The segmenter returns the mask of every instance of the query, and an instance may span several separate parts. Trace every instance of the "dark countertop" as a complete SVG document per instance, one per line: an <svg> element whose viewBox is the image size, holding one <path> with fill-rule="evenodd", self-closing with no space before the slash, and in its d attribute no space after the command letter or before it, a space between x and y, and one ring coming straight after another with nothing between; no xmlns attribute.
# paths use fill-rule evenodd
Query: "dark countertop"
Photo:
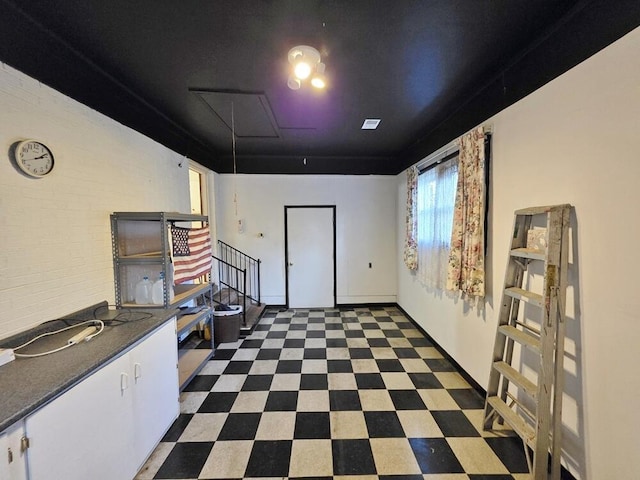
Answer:
<svg viewBox="0 0 640 480"><path fill-rule="evenodd" d="M178 310L152 309L145 311L134 309L109 310L106 301L65 317L65 320L56 320L9 338L0 341L0 347L15 347L46 331L53 331L81 321L97 318L105 321L105 330L90 341L81 343L52 354L34 358L19 358L0 367L0 432L14 423L22 419L66 391L175 316ZM85 326L54 336L46 337L23 349L18 353L34 353L35 349L42 351L62 345L66 340L87 326Z"/></svg>

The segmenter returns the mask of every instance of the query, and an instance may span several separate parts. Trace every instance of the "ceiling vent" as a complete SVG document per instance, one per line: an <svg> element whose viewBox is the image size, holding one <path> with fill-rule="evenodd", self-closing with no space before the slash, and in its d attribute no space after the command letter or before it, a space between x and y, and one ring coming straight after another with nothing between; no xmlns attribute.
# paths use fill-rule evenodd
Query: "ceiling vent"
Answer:
<svg viewBox="0 0 640 480"><path fill-rule="evenodd" d="M365 119L365 120L361 128L361 129L366 130L376 130L381 120L379 119Z"/></svg>

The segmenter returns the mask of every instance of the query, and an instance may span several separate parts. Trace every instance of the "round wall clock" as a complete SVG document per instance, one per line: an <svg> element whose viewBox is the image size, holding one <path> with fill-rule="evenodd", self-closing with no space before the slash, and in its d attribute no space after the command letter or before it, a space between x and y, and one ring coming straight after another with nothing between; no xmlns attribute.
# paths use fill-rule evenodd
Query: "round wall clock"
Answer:
<svg viewBox="0 0 640 480"><path fill-rule="evenodd" d="M19 142L16 144L13 157L17 167L24 173L30 177L39 178L43 177L50 173L54 166L54 158L50 149L42 143L35 140L28 139Z"/></svg>

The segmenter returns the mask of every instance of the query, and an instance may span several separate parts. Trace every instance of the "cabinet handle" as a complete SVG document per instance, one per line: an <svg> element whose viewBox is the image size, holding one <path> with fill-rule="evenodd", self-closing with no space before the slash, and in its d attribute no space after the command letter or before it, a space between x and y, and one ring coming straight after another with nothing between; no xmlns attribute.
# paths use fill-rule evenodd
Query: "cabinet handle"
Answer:
<svg viewBox="0 0 640 480"><path fill-rule="evenodd" d="M127 373L121 373L121 391L124 392L127 388L128 390L128 379L129 377Z"/></svg>
<svg viewBox="0 0 640 480"><path fill-rule="evenodd" d="M11 449L12 448L8 448L8 462L9 464L13 462L13 453Z"/></svg>
<svg viewBox="0 0 640 480"><path fill-rule="evenodd" d="M141 368L141 364L139 363L135 363L134 366L134 379L137 381L142 375Z"/></svg>

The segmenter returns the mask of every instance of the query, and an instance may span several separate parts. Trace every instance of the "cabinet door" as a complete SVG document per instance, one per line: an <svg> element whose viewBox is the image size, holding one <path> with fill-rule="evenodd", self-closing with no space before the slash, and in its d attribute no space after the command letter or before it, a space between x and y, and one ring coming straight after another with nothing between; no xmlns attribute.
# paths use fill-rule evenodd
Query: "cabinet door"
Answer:
<svg viewBox="0 0 640 480"><path fill-rule="evenodd" d="M105 366L62 395L27 418L26 429L30 442L28 454L30 480L49 480L54 479L75 480L111 480L130 479L135 475L133 457L132 395L133 383L130 373L130 360L127 354Z"/></svg>
<svg viewBox="0 0 640 480"><path fill-rule="evenodd" d="M0 479L10 479L9 472L9 455L10 449L7 432L0 432Z"/></svg>
<svg viewBox="0 0 640 480"><path fill-rule="evenodd" d="M0 479L4 480L6 478L10 480L27 480L27 470L26 453L23 449L23 438L25 434L24 426L22 420L7 429L0 436L0 445L2 453L2 465L0 465Z"/></svg>
<svg viewBox="0 0 640 480"><path fill-rule="evenodd" d="M139 470L178 415L179 411L179 399L177 365L177 351L176 326L175 319L166 324L131 351L131 357L133 377L133 407L135 452L136 465Z"/></svg>
<svg viewBox="0 0 640 480"><path fill-rule="evenodd" d="M22 451L22 439L24 436L24 427L21 421L0 432L0 480L27 480L26 453Z"/></svg>

